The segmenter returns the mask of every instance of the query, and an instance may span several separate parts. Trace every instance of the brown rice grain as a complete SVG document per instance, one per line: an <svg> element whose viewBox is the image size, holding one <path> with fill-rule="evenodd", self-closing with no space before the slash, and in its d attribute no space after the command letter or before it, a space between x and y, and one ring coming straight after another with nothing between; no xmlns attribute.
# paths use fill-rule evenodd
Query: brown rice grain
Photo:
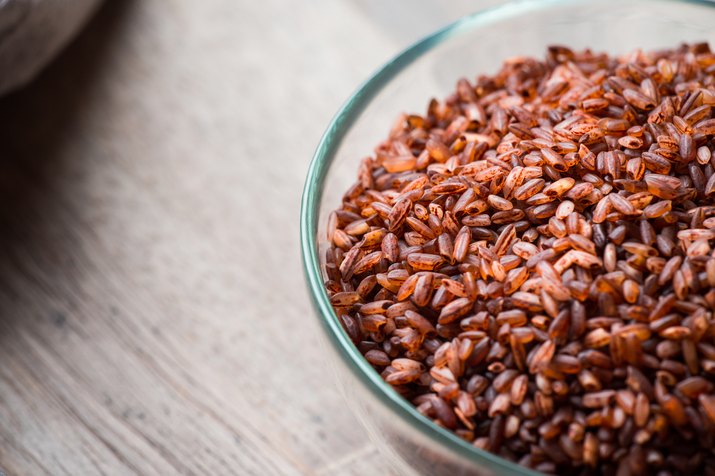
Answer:
<svg viewBox="0 0 715 476"><path fill-rule="evenodd" d="M715 437L715 320L715 201L714 55L705 43L615 57L558 46L550 48L544 61L520 56L506 61L498 75L458 80L455 93L445 101L432 100L424 115L403 113L373 155L359 161L357 180L345 191L340 209L328 215L324 269L325 288L341 326L372 366L424 415L476 446L542 471L575 474L704 473L714 460L710 450Z"/></svg>

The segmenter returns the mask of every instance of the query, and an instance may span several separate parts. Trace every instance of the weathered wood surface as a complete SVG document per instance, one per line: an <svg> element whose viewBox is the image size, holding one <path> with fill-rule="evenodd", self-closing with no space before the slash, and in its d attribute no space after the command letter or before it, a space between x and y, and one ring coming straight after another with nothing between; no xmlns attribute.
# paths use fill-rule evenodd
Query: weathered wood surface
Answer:
<svg viewBox="0 0 715 476"><path fill-rule="evenodd" d="M371 71L414 39L476 7L472 2L383 1L377 0L286 2L134 0L108 3L74 44L30 87L0 101L0 467L8 474L387 474L391 472L343 404L327 373L316 335L318 331L303 284L298 247L298 201L310 156L327 122L345 98Z"/></svg>

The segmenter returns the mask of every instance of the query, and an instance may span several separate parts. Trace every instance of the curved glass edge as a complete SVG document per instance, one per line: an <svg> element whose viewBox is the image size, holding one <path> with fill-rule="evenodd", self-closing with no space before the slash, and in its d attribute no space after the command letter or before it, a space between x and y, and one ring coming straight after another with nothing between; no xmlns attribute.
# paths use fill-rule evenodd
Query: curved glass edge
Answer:
<svg viewBox="0 0 715 476"><path fill-rule="evenodd" d="M317 241L319 204L322 197L322 185L333 158L350 125L356 120L383 85L423 54L435 46L467 29L555 5L569 3L574 0L515 0L508 4L478 11L462 18L418 41L400 53L370 76L341 107L330 123L320 140L309 167L301 200L300 228L301 253L306 283L314 306L319 312L322 326L333 346L354 375L368 388L370 392L398 415L407 424L415 426L426 435L452 450L465 459L497 471L507 470L516 474L535 476L539 473L471 445L451 432L438 426L418 412L411 404L391 388L365 359L343 330L331 305L322 281ZM715 8L715 3L710 0L653 0L665 3L692 4Z"/></svg>

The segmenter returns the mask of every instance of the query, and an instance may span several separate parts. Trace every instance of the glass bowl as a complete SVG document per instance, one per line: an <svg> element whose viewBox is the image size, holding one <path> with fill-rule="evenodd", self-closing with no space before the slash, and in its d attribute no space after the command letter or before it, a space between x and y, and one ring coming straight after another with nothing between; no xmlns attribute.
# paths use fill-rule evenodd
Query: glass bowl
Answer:
<svg viewBox="0 0 715 476"><path fill-rule="evenodd" d="M329 125L317 149L309 170L302 200L301 225L302 256L309 290L327 339L326 353L331 353L338 380L348 405L363 423L378 446L401 474L537 474L477 448L419 414L412 405L397 394L365 360L343 330L331 306L325 289L321 261L328 243L325 231L328 214L340 205L342 195L355 180L360 159L372 153L373 147L386 137L394 120L403 112L424 113L431 97L444 98L451 92L459 78L494 73L505 58L517 55L543 57L548 45L557 44L618 54L639 48L652 49L676 46L683 42L709 41L715 48L715 2L666 0L540 0L514 2L466 17L420 41L391 60L361 86L343 106Z"/></svg>

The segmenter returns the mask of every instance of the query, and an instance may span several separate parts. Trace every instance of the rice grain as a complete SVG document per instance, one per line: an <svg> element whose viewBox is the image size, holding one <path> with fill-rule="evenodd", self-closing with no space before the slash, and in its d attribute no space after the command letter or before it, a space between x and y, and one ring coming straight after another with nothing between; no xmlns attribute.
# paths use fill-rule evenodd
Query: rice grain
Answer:
<svg viewBox="0 0 715 476"><path fill-rule="evenodd" d="M328 215L324 269L326 292L347 335L381 376L424 415L478 447L541 471L565 474L707 474L715 463L712 449L715 438L715 158L715 56L704 43L651 52L638 52L616 57L559 46L549 48L545 61L522 57L510 59L496 75L458 81L455 93L444 101L432 100L425 115L403 114L372 156L360 161L357 179L343 196L342 207Z"/></svg>

